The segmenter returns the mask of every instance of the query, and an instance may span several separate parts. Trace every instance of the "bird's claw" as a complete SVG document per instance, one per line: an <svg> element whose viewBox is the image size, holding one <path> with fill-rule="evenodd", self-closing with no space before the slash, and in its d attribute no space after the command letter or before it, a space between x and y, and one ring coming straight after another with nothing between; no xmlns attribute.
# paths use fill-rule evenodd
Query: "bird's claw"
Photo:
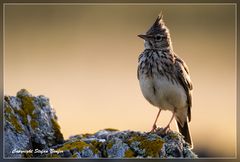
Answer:
<svg viewBox="0 0 240 162"><path fill-rule="evenodd" d="M151 131L150 132L150 133L154 133L155 132L157 128L156 124L154 124Z"/></svg>
<svg viewBox="0 0 240 162"><path fill-rule="evenodd" d="M163 128L161 132L165 134L170 130L170 126L168 124L164 129Z"/></svg>

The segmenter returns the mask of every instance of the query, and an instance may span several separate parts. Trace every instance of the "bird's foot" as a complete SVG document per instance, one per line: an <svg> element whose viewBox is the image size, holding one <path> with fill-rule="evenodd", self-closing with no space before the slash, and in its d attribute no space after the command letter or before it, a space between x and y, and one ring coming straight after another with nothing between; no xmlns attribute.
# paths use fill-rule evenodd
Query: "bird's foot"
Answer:
<svg viewBox="0 0 240 162"><path fill-rule="evenodd" d="M157 128L156 124L154 124L151 131L148 133L154 133L155 132Z"/></svg>
<svg viewBox="0 0 240 162"><path fill-rule="evenodd" d="M162 133L166 134L166 132L167 134L170 129L170 125L167 125L164 129L163 127Z"/></svg>
<svg viewBox="0 0 240 162"><path fill-rule="evenodd" d="M168 125L164 128L160 128L156 130L156 133L159 135L166 135L170 130L170 126Z"/></svg>

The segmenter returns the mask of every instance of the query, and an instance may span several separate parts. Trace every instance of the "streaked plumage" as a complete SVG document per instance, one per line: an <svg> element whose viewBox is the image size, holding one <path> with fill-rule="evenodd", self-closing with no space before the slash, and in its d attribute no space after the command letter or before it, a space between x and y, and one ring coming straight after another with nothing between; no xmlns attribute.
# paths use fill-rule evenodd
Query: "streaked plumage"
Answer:
<svg viewBox="0 0 240 162"><path fill-rule="evenodd" d="M145 49L140 55L138 61L138 67L137 74L142 92L144 97L153 105L157 107L161 110L168 110L172 111L175 116L180 133L181 133L185 136L185 140L192 145L192 142L188 126L188 122L190 122L191 118L191 113L192 99L191 95L192 85L189 74L189 71L187 66L182 59L175 54L172 47L169 31L162 20L162 16L159 16L149 30L147 31L145 35L138 35L145 40L144 45ZM156 119L157 121L158 115Z"/></svg>

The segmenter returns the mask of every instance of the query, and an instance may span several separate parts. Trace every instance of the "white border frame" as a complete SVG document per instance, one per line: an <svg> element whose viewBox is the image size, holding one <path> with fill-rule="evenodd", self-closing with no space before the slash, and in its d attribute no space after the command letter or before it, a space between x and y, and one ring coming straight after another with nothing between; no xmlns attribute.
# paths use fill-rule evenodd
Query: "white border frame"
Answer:
<svg viewBox="0 0 240 162"><path fill-rule="evenodd" d="M237 36L238 32L237 27L237 3L78 3L27 3L10 3L6 2L8 3L3 3L3 68L2 66L3 72L3 100L2 107L4 106L4 90L5 82L4 78L5 74L4 72L5 62L4 64L5 56L5 7L8 5L21 5L19 6L28 5L41 5L45 6L52 5L64 5L69 6L78 5L99 6L145 6L162 5L162 6L166 5L175 6L173 5L179 6L200 5L204 5L208 6L208 5L212 6L217 5L224 6L231 5L235 6L235 59L235 79L236 77L235 84L236 90L235 95L236 105L235 110L236 116L236 126L235 130L236 134L235 139L236 143L235 144L235 156L233 157L209 157L205 158L205 157L201 158L201 156L199 159L228 159L237 159L238 150L237 149L238 140L237 137L237 85ZM31 159L40 159L44 160L51 159L59 159L80 160L77 158L19 158L5 157L5 153L4 126L4 115L3 116L3 126L2 130L3 134L3 159L14 159L18 160ZM97 158L100 159L106 159L106 160L110 159L119 160L131 159L135 160L140 158ZM190 158L176 158L172 160L179 160L192 159ZM162 159L160 158L144 158L144 160L158 159ZM80 158L82 159L86 159L90 160L91 159L96 159L94 158ZM4 111L2 108L2 113L4 114Z"/></svg>

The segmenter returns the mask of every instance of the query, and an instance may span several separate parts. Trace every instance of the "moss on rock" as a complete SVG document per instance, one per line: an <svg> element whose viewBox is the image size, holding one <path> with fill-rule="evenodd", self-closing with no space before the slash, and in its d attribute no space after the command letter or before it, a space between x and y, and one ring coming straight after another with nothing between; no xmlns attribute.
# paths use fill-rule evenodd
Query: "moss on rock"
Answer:
<svg viewBox="0 0 240 162"><path fill-rule="evenodd" d="M38 115L34 114L35 105L34 104L34 97L26 95L27 96L19 96L21 95L17 96L21 99L22 104L21 108L23 109L15 110L16 114L17 113L22 117L22 121L24 125L27 125L28 123L28 114L31 118L30 125L32 129L36 129L39 125L39 123L37 121L37 116Z"/></svg>
<svg viewBox="0 0 240 162"><path fill-rule="evenodd" d="M11 108L7 106L4 111L6 113L4 114L8 114L12 113L12 109Z"/></svg>
<svg viewBox="0 0 240 162"><path fill-rule="evenodd" d="M63 136L60 130L60 127L56 120L52 119L51 120L52 126L54 131L54 135L56 139L57 143L63 143L63 139L64 141Z"/></svg>
<svg viewBox="0 0 240 162"><path fill-rule="evenodd" d="M19 122L19 121L15 115L13 113L11 108L10 107L6 107L5 110L5 119L12 124L12 125L18 133L22 133L23 131L23 129Z"/></svg>
<svg viewBox="0 0 240 162"><path fill-rule="evenodd" d="M90 147L94 154L98 154L99 152L99 150L101 150L103 146L102 142L96 141L98 140L95 140L91 141L90 145L92 146Z"/></svg>
<svg viewBox="0 0 240 162"><path fill-rule="evenodd" d="M136 141L140 143L139 146L140 148L145 150L145 156L148 157L148 156L151 157L159 157L159 154L162 148L164 142L163 140L159 138L153 139L148 139L148 138L144 136L140 136L134 135L136 136L132 136L128 141L129 144L131 144L131 143Z"/></svg>
<svg viewBox="0 0 240 162"><path fill-rule="evenodd" d="M88 133L84 133L86 134L82 134L83 139L84 138L88 138L94 134Z"/></svg>
<svg viewBox="0 0 240 162"><path fill-rule="evenodd" d="M77 151L82 151L84 148L85 147L89 146L86 142L82 141L76 141L74 142L66 143L61 147L57 149L61 151L70 150L77 149Z"/></svg>
<svg viewBox="0 0 240 162"><path fill-rule="evenodd" d="M74 141L66 143L61 147L56 150L63 151L69 150L74 150L78 152L80 152L87 148L91 150L93 154L97 154L101 152L99 151L100 147L102 147L101 143L97 141L93 141L90 143L89 144L83 141L79 140L78 141ZM77 156L76 152L73 152L73 157L77 157Z"/></svg>
<svg viewBox="0 0 240 162"><path fill-rule="evenodd" d="M135 157L134 153L131 149L128 149L127 151L126 149L125 156L127 158Z"/></svg>
<svg viewBox="0 0 240 162"><path fill-rule="evenodd" d="M49 99L43 96L34 97L26 90L24 89L17 93L17 97L13 96L6 96L4 99L4 112L5 122L4 129L8 132L5 137L5 141L8 145L7 152L9 152L15 148L32 149L38 148L39 149L53 149L59 152L59 154L51 153L46 155L30 154L23 154L19 156L28 158L41 157L46 157L59 158L63 157L82 158L90 157L91 158L131 158L135 157L140 158L149 158L153 157L168 158L178 157L185 158L195 158L197 157L191 150L188 144L183 140L183 136L173 130L165 134L160 133L162 128L153 133L149 133L129 130L125 131L119 131L113 128L106 128L92 134L89 133L77 135L72 137L66 141L64 141L57 119L55 112L49 104ZM12 154L4 154L8 157L12 157Z"/></svg>
<svg viewBox="0 0 240 162"><path fill-rule="evenodd" d="M23 154L19 155L20 154L11 154L10 152L15 149L23 149L21 150L30 149L47 149L56 145L64 143L63 135L60 131L60 127L57 122L57 118L55 112L48 101L48 98L41 96L34 96L29 93L26 89L23 89L17 92L17 96L4 96L4 128L7 132L4 139L6 143L6 148L5 157L14 157L23 156ZM41 157L45 155L34 154L34 158L39 156ZM29 157L26 154L25 157ZM41 106L44 105L45 107Z"/></svg>
<svg viewBox="0 0 240 162"><path fill-rule="evenodd" d="M32 128L32 129L36 129L39 125L39 123L35 120L31 120L30 124Z"/></svg>
<svg viewBox="0 0 240 162"><path fill-rule="evenodd" d="M114 143L110 141L107 143L107 147L105 148L110 149L111 149Z"/></svg>
<svg viewBox="0 0 240 162"><path fill-rule="evenodd" d="M104 130L113 132L116 131L120 131L118 129L112 128L105 128Z"/></svg>
<svg viewBox="0 0 240 162"><path fill-rule="evenodd" d="M34 98L29 96L21 96L20 98L22 102L22 108L26 115L27 114L28 114L32 116L33 112L35 108L34 104L33 101L34 103Z"/></svg>
<svg viewBox="0 0 240 162"><path fill-rule="evenodd" d="M17 119L14 115L11 114L10 117L9 121L10 121L15 128L18 133L21 133L23 130L22 126L20 125Z"/></svg>

